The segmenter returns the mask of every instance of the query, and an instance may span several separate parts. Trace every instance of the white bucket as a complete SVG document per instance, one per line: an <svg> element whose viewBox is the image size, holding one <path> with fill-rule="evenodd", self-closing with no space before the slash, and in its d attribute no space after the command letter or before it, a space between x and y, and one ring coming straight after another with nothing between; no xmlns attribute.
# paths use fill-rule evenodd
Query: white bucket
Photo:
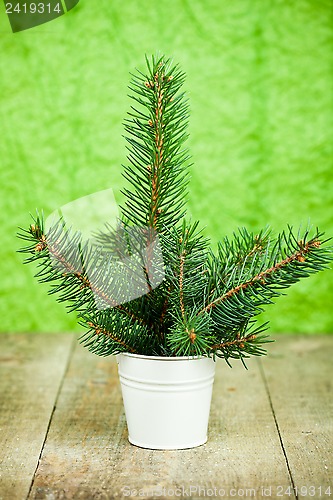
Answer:
<svg viewBox="0 0 333 500"><path fill-rule="evenodd" d="M211 358L203 357L161 357L130 354L117 354L118 369L121 385L130 443L140 447L152 449L182 449L195 447L204 444L207 440L207 432L212 392L215 370L215 363Z"/></svg>

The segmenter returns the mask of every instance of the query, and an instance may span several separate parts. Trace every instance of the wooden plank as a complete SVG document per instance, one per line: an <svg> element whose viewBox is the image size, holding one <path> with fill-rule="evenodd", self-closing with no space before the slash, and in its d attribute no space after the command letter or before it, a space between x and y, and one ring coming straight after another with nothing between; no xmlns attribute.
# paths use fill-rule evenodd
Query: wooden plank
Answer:
<svg viewBox="0 0 333 500"><path fill-rule="evenodd" d="M73 339L73 335L55 334L0 334L0 500L7 500L23 499L27 497L45 438L57 394L66 368Z"/></svg>
<svg viewBox="0 0 333 500"><path fill-rule="evenodd" d="M271 350L271 357L261 361L277 423L295 487L297 487L300 498L330 498L325 492L330 491L333 496L333 389L332 380L333 336L304 336L290 337L280 336Z"/></svg>
<svg viewBox="0 0 333 500"><path fill-rule="evenodd" d="M290 486L290 479L267 395L256 360L250 360L248 372L236 361L232 370L222 361L218 362L211 412L209 440L206 445L190 450L168 451L152 451L139 448L128 444L126 426L115 358L99 358L78 345L75 352L64 382L30 495L31 499L58 498L103 499L126 496L130 492L139 494L144 489L146 498L178 498L180 491L185 496L190 493L192 498L201 498L216 491L216 496L228 497L240 489L248 498L261 495L263 487Z"/></svg>

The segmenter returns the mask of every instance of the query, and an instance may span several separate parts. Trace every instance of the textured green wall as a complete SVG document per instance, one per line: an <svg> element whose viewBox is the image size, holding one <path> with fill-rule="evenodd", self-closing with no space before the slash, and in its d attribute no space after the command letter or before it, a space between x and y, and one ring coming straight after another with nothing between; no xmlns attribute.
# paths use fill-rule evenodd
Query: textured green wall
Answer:
<svg viewBox="0 0 333 500"><path fill-rule="evenodd" d="M28 213L39 206L48 214L62 204L96 191L112 187L117 200L121 203L121 167L126 155L122 121L129 106L127 91L129 72L136 66L144 68L144 53L151 54L158 50L172 56L188 74L186 86L191 106L190 138L188 142L194 161L191 174L189 210L193 218L200 219L214 242L242 224L255 231L269 223L277 232L290 224L312 222L333 236L332 136L333 125L333 2L328 0L175 0L143 1L131 0L82 0L71 12L47 24L15 34L11 34L2 2L0 12L1 53L0 62L0 100L1 132L0 141L1 183L0 310L2 331L57 331L77 329L74 315L66 315L63 307L46 294L47 287L37 284L33 277L33 269L21 265L21 256L15 253L20 243L15 237L16 226L30 224ZM332 272L328 271L298 284L265 313L265 319L271 319L271 331L314 332L333 332L332 307L333 287Z"/></svg>

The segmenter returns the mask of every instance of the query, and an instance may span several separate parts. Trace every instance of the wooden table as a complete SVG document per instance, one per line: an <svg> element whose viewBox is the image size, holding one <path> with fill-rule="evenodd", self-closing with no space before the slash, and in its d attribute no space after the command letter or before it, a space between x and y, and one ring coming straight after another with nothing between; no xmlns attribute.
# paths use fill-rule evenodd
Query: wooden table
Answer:
<svg viewBox="0 0 333 500"><path fill-rule="evenodd" d="M276 343L268 345L269 357L249 360L247 372L237 360L231 370L222 359L218 361L212 401L208 443L195 449L176 451L152 451L129 445L115 358L99 358L80 346L72 334L0 334L0 496L1 500L30 499L100 499L123 498L206 498L330 498L333 494L333 391L332 386L333 336L296 336L278 335Z"/></svg>

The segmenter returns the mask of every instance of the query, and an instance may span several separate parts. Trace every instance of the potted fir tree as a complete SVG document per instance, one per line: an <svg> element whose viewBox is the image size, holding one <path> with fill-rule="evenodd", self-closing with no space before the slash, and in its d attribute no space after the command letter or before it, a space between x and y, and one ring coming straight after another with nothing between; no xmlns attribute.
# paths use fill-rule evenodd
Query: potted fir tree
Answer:
<svg viewBox="0 0 333 500"><path fill-rule="evenodd" d="M115 354L117 358L129 431L129 441L140 446L165 449L194 447L205 442L216 358L243 360L252 355L258 356L266 353L262 346L270 340L264 333L266 325L256 326L255 319L265 305L281 294L283 290L299 280L325 268L331 259L331 249L318 231L311 235L308 230L296 233L290 228L275 237L266 229L257 235L240 228L231 240L225 237L214 254L198 229L198 224L186 221L184 208L189 160L188 152L184 147L188 115L187 102L180 90L184 81L184 74L165 57L153 57L147 64L146 74L139 71L133 76L130 88L134 104L125 125L130 152L124 174L130 185L124 192L126 199L117 228L107 225L90 242L71 229L62 218L46 230L43 218L37 214L29 228L19 235L29 243L21 251L29 254L28 262L37 262L40 269L37 276L41 281L54 282L50 291L58 293L58 301L67 301L70 311L77 311L79 323L86 329L80 340L91 352L104 356Z"/></svg>

